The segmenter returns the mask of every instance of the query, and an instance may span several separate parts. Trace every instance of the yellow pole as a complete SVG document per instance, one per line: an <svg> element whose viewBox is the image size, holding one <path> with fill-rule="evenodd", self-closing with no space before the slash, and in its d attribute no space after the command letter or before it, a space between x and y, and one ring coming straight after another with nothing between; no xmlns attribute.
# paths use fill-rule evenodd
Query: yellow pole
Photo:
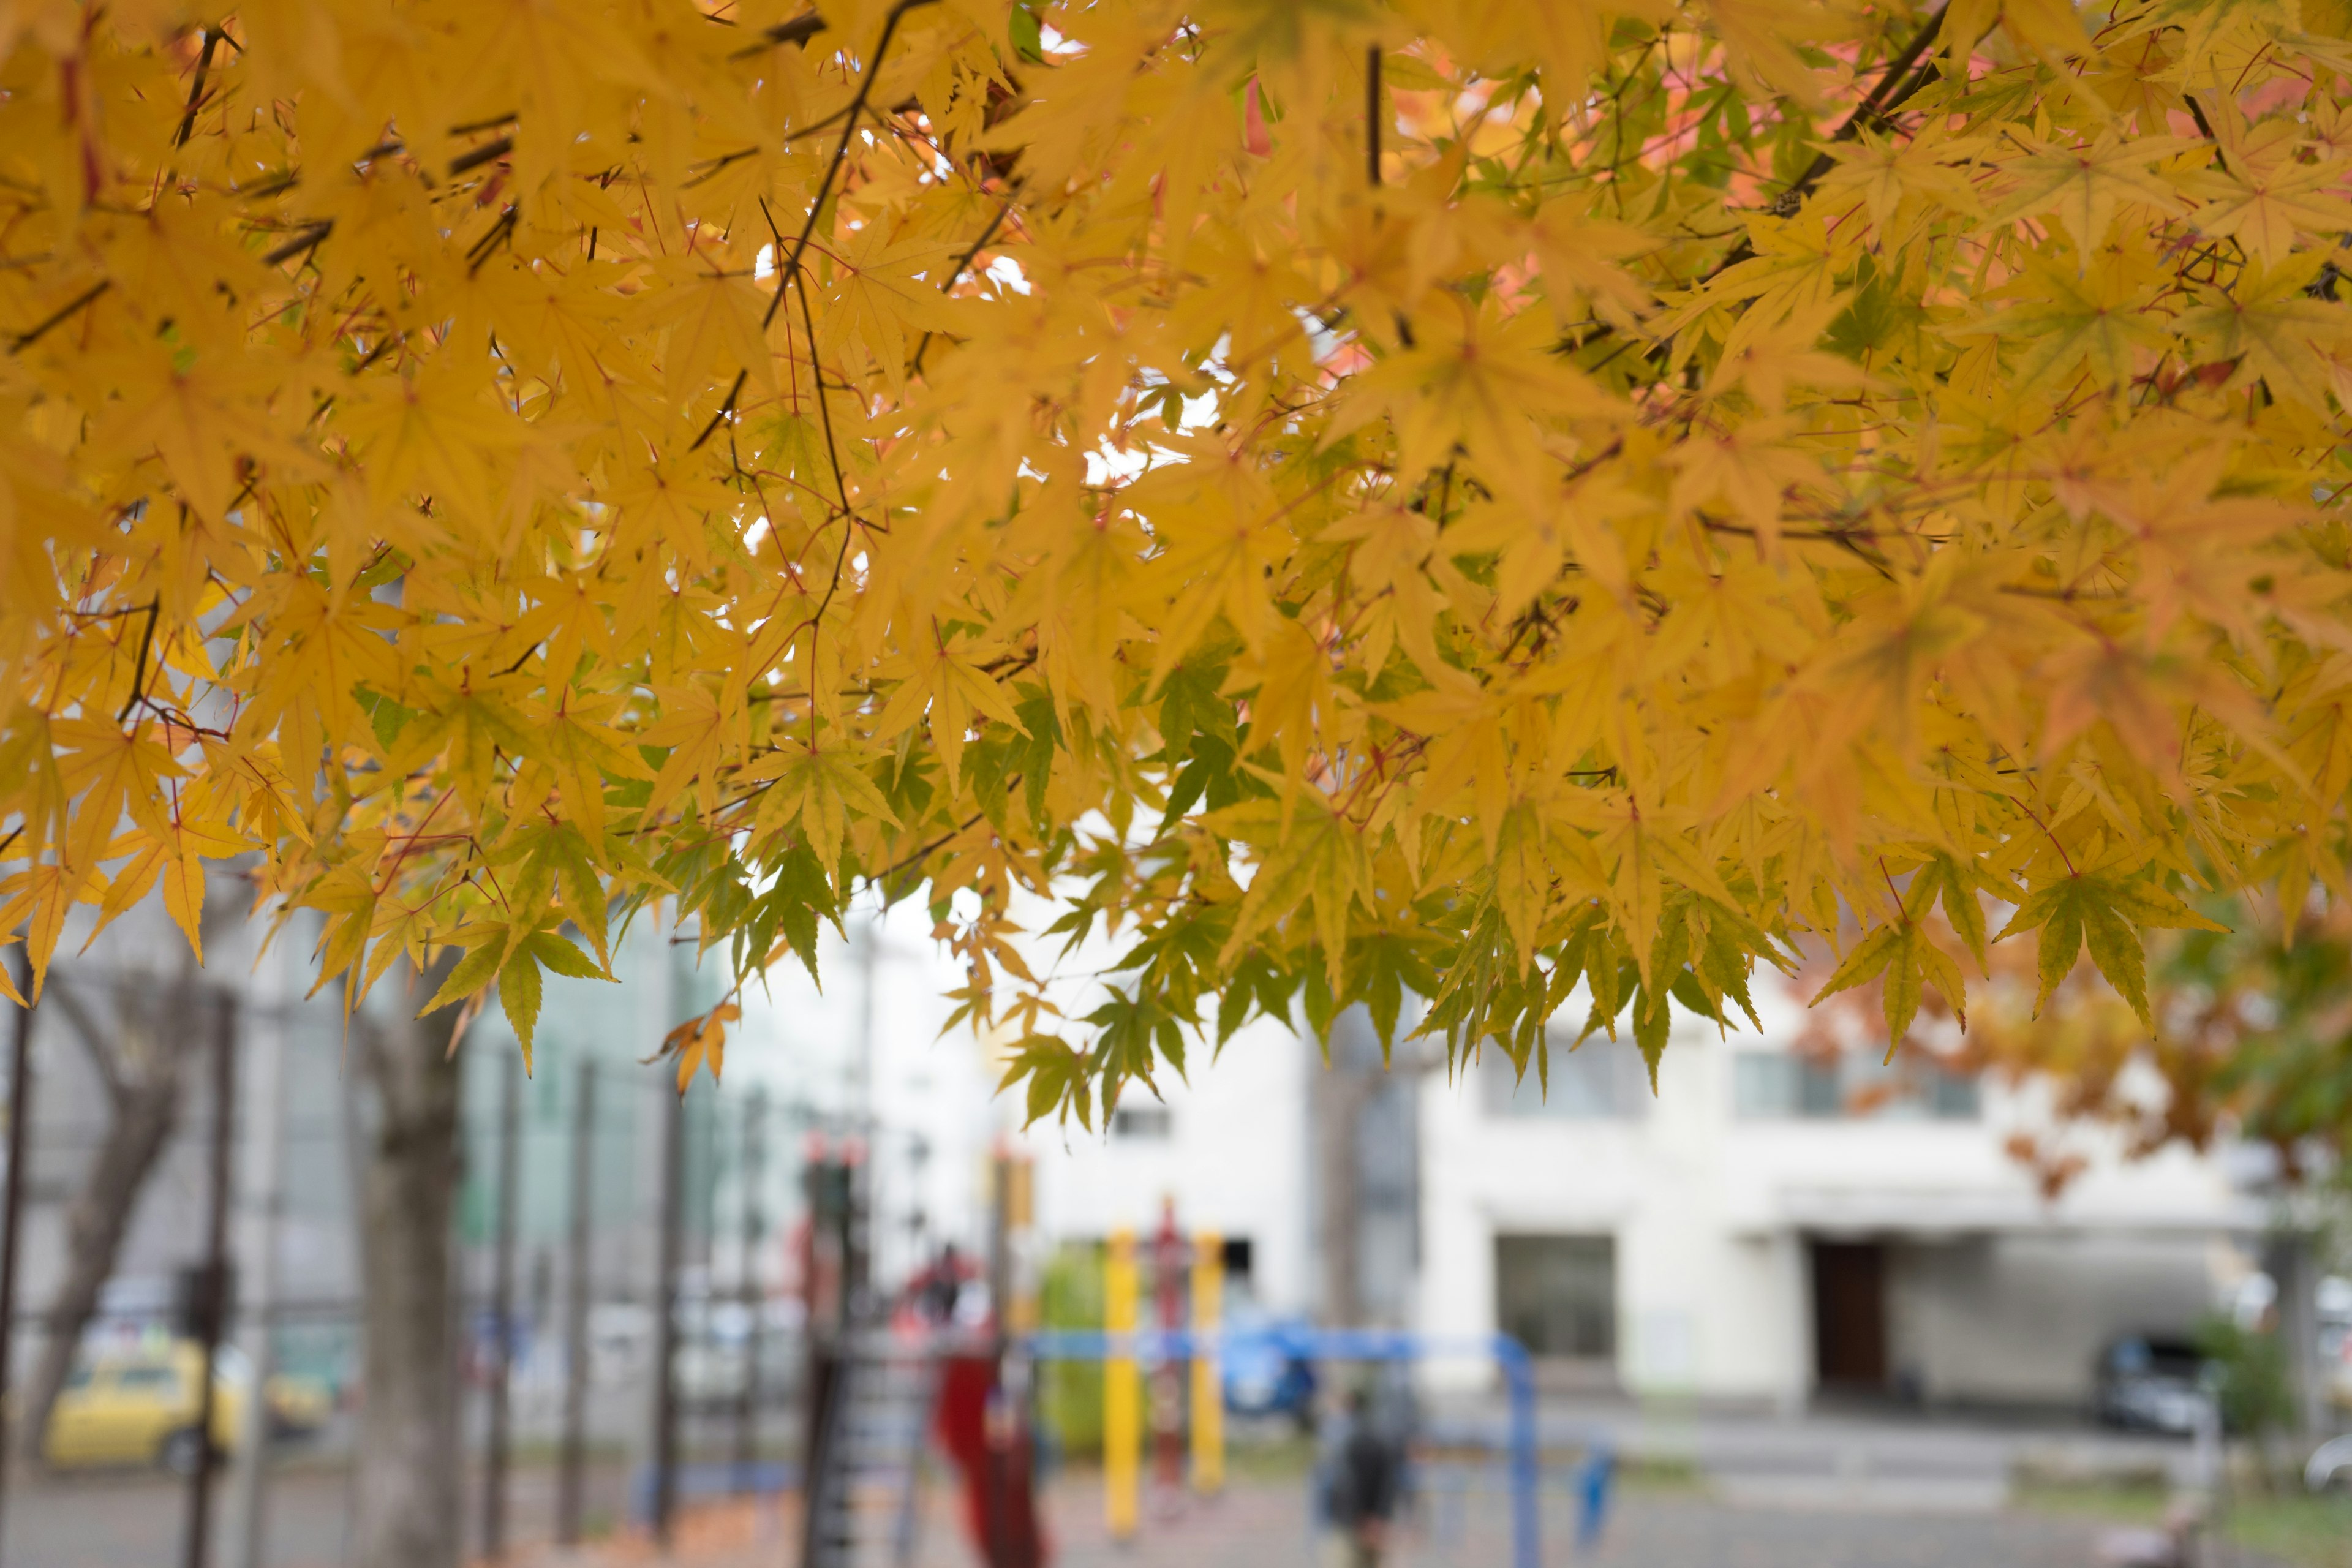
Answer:
<svg viewBox="0 0 2352 1568"><path fill-rule="evenodd" d="M1192 1468L1194 1490L1208 1496L1221 1491L1224 1477L1224 1450L1222 1415L1221 1360L1213 1349L1198 1350L1192 1363ZM1196 1237L1192 1271L1192 1328L1194 1334L1204 1339L1216 1333L1221 1325L1223 1247L1220 1234L1205 1230Z"/></svg>
<svg viewBox="0 0 2352 1568"><path fill-rule="evenodd" d="M1111 1538L1123 1542L1135 1537L1139 1515L1139 1471L1142 1443L1142 1406L1139 1364L1133 1354L1113 1354L1106 1358L1104 1423L1105 1519ZM1105 1274L1105 1330L1112 1336L1133 1334L1137 1326L1138 1279L1132 1231L1121 1229L1110 1237Z"/></svg>

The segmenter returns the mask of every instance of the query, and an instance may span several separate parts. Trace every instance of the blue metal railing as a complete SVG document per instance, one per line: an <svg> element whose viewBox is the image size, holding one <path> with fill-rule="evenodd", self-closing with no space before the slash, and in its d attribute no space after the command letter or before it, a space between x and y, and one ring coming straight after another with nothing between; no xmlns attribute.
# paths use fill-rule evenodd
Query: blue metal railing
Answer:
<svg viewBox="0 0 2352 1568"><path fill-rule="evenodd" d="M1525 1348L1508 1335L1433 1338L1390 1330L1280 1330L1226 1334L1156 1330L1118 1334L1085 1330L1042 1331L1020 1342L1030 1355L1039 1360L1192 1360L1197 1355L1216 1356L1226 1340L1274 1344L1289 1355L1313 1361L1411 1362L1438 1357L1477 1356L1493 1360L1504 1375L1507 1395L1513 1568L1541 1568L1538 1443L1533 1366ZM1579 1546L1590 1545L1596 1537L1605 1510L1613 1458L1603 1443L1593 1441L1579 1490Z"/></svg>

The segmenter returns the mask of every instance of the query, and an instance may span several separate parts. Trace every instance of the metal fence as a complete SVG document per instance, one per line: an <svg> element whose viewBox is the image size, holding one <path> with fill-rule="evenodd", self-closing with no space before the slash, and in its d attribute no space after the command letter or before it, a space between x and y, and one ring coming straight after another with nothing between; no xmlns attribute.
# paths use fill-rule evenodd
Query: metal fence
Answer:
<svg viewBox="0 0 2352 1568"><path fill-rule="evenodd" d="M461 1170L451 1240L467 1487L467 1553L594 1534L634 1521L660 1531L681 1501L719 1490L776 1489L797 1448L806 1232L804 1167L813 1157L872 1140L776 1088L698 1081L681 1098L667 1068L567 1037L561 1017L542 1025L535 1075L526 1079L510 1040L485 1028L464 1043ZM69 1411L105 1439L69 1453L14 1451L35 1446L34 1434L14 1434L0 1539L0 1562L210 1562L234 1567L343 1562L362 1357L356 1195L368 1106L332 1004L197 986L144 1025L156 1049L178 1052L175 1105L124 1223L113 1267L81 1342L83 1367L171 1362L191 1345L221 1367L222 1386L263 1389L284 1430L223 1468L187 1465L156 1410L130 1410L130 1391L86 1375L68 1389L40 1444ZM8 1085L15 1276L8 1384L22 1391L57 1328L50 1314L77 1248L89 1238L68 1234L110 1158L119 1158L122 1100L96 1039L155 1012L152 980L60 963L23 1040L26 1068ZM207 1281L224 1280L226 1311L206 1314Z"/></svg>

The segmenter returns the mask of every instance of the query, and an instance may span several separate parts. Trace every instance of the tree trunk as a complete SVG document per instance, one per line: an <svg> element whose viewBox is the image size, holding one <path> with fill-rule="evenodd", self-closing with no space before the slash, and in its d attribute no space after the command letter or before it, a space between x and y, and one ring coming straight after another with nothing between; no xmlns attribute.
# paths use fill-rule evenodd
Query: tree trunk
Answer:
<svg viewBox="0 0 2352 1568"><path fill-rule="evenodd" d="M193 968L184 968L177 983L163 994L118 983L113 1020L93 1013L64 980L51 986L56 1008L79 1038L109 1096L110 1120L100 1148L68 1212L66 1272L46 1312L44 1342L24 1406L26 1447L40 1454L52 1409L69 1375L81 1339L96 1311L146 1182L167 1146L177 1117L188 1043L173 1032L203 1016Z"/></svg>
<svg viewBox="0 0 2352 1568"><path fill-rule="evenodd" d="M189 1047L214 1044L194 953L183 948L173 977L125 974L111 983L112 1017L95 1012L79 995L69 971L52 975L49 995L80 1043L109 1099L110 1120L106 1137L68 1214L66 1275L46 1314L46 1340L25 1406L26 1447L37 1454L42 1450L48 1419L115 1264L138 1200L174 1131ZM222 876L205 903L201 930L208 939L243 917L250 909L250 884Z"/></svg>
<svg viewBox="0 0 2352 1568"><path fill-rule="evenodd" d="M164 1053L151 1077L125 1085L95 1162L68 1211L67 1225L67 1271L48 1309L44 1341L26 1405L27 1442L37 1453L54 1405L71 1371L75 1354L113 1268L137 1199L171 1135L179 1106L179 1052Z"/></svg>
<svg viewBox="0 0 2352 1568"><path fill-rule="evenodd" d="M386 977L387 1016L362 1016L354 1031L361 1068L373 1090L373 1121L362 1181L360 1246L362 1279L363 1384L353 1502L352 1540L357 1568L456 1568L459 1556L462 1453L451 1302L451 1218L457 1164L459 1066L449 1047L460 1009L451 1006L423 1019L408 1018L399 998L435 992L457 955L452 952L409 987L398 972Z"/></svg>

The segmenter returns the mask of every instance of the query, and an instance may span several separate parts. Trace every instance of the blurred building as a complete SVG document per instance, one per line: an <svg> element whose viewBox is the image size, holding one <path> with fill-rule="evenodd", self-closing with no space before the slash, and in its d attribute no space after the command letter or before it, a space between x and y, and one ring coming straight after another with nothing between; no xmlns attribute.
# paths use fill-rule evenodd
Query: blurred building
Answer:
<svg viewBox="0 0 2352 1568"><path fill-rule="evenodd" d="M1329 1051L1261 1024L1229 1043L1213 1067L1129 1093L1104 1137L1041 1127L1027 1139L1039 1162L1039 1222L1047 1236L1086 1240L1122 1225L1148 1231L1169 1197L1187 1229L1212 1228L1239 1242L1255 1299L1269 1313L1413 1328L1445 1341L1507 1331L1535 1353L1550 1385L1793 1406L1827 1394L1958 1405L2082 1407L2102 1348L2120 1334L2181 1337L2231 1281L2265 1216L2214 1159L2175 1150L2139 1163L2100 1152L2053 1199L2004 1145L2036 1108L2019 1095L1910 1059L1885 1067L1867 1049L1826 1058L1794 1051L1795 1009L1767 1007L1765 1032L1718 1036L1712 1025L1679 1016L1654 1093L1633 1044L1554 1035L1547 1095L1496 1052L1452 1071L1421 1042L1381 1073L1377 1042L1360 1016L1335 1020ZM1433 1375L1482 1376L1469 1362Z"/></svg>
<svg viewBox="0 0 2352 1568"><path fill-rule="evenodd" d="M2137 1163L2102 1152L2053 1200L2004 1146L2036 1113L2029 1098L1858 1048L1831 1058L1795 1051L1801 1009L1763 995L1765 1031L1726 1036L1681 1017L1656 1088L1631 1044L1554 1035L1547 1094L1494 1054L1453 1068L1430 1042L1402 1044L1390 1066L1361 1014L1341 1015L1323 1042L1263 1021L1127 1093L1106 1124L1020 1127L1014 1097L991 1098L1003 1065L944 1022L960 973L934 949L915 910L824 944L822 991L792 963L744 994L719 1093L704 1078L681 1110L685 1298L791 1300L802 1164L815 1140L855 1141L866 1167L877 1283L887 1291L953 1242L970 1258L987 1247L987 1160L1010 1148L1035 1160L1036 1238L1046 1247L1155 1228L1171 1198L1183 1229L1220 1234L1229 1274L1266 1314L1405 1327L1454 1340L1507 1331L1538 1354L1553 1385L1789 1405L1839 1391L1941 1403L2081 1405L2101 1346L2119 1334L2179 1335L2244 1268L2267 1215L2232 1183L2222 1160L2174 1152ZM642 921L614 952L622 984L548 978L534 1078L518 1081L517 1310L534 1335L552 1322L568 1265L582 1069L598 1066L589 1198L593 1296L642 1339L656 1291L667 1068L645 1063L670 1025L718 1001L719 984L688 942ZM235 988L243 1046L232 1248L248 1282L268 1237L280 1355L306 1366L346 1363L357 1279L349 1197L366 1105L353 1091L334 996L302 999L303 933L256 970L253 928L232 925L210 941L205 984ZM30 1341L64 1263L63 1208L93 1161L110 1113L83 1031L60 1015L79 1001L89 1029L119 1031L181 980L177 933L142 907L83 957L60 960L35 1040L36 1099L20 1324ZM140 1198L109 1286L103 1330L153 1321L193 1254L206 1201L207 1074L192 1066L175 1132ZM516 1050L496 1005L467 1034L466 1170L457 1218L467 1300L488 1294L504 1083ZM257 1189L273 1037L280 1180L273 1203ZM158 1033L200 1060L207 1020L173 1014Z"/></svg>

